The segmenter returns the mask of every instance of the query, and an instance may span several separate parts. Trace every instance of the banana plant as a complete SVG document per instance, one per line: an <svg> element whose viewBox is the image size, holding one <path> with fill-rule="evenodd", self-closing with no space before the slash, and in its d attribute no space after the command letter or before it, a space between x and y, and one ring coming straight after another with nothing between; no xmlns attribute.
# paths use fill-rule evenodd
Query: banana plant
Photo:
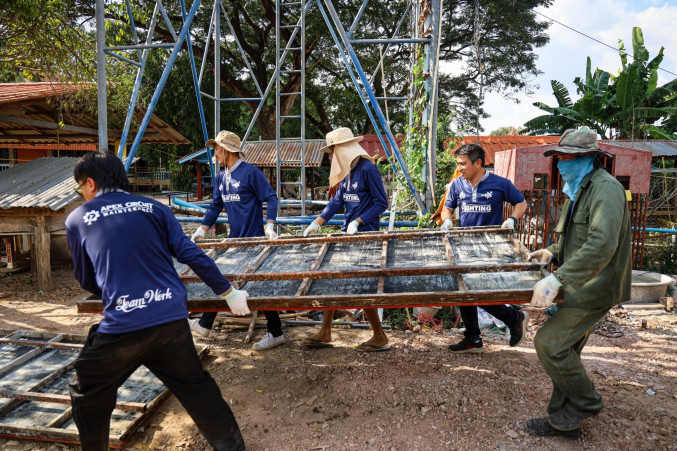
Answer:
<svg viewBox="0 0 677 451"><path fill-rule="evenodd" d="M574 81L580 98L573 103L566 87L555 79L551 83L558 106L552 107L538 101L534 105L548 113L526 122L523 133L534 134L550 133L561 134L565 129L585 125L597 130L604 139L650 138L661 139L677 139L677 79L658 87L658 71L665 49L661 48L657 56L649 60L649 51L645 48L642 31L639 27L634 27L632 35L633 56L630 62L623 41L619 39L619 54L622 67L616 76L598 68L593 72L590 58L587 59L585 81L578 76Z"/></svg>

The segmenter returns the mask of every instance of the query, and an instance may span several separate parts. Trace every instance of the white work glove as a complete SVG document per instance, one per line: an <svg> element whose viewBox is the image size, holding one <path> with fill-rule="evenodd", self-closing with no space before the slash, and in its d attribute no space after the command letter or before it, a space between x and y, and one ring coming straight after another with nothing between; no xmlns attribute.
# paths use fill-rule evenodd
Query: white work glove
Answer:
<svg viewBox="0 0 677 451"><path fill-rule="evenodd" d="M274 230L274 224L272 223L267 223L265 227L265 235L269 240L273 240L277 238L278 236L276 232Z"/></svg>
<svg viewBox="0 0 677 451"><path fill-rule="evenodd" d="M441 231L449 231L453 226L453 221L450 219L445 219L440 228Z"/></svg>
<svg viewBox="0 0 677 451"><path fill-rule="evenodd" d="M502 223L501 228L504 229L509 229L514 230L515 224L515 219L511 217L510 216L507 220Z"/></svg>
<svg viewBox="0 0 677 451"><path fill-rule="evenodd" d="M191 238L191 242L192 240L194 243L202 238L206 233L206 231L200 226L194 233Z"/></svg>
<svg viewBox="0 0 677 451"><path fill-rule="evenodd" d="M562 287L562 284L552 273L535 284L531 301L531 305L535 307L549 307L553 302L560 288Z"/></svg>
<svg viewBox="0 0 677 451"><path fill-rule="evenodd" d="M529 261L534 261L550 264L554 257L553 253L546 249L541 249L536 251L529 253L527 259Z"/></svg>
<svg viewBox="0 0 677 451"><path fill-rule="evenodd" d="M233 314L240 316L248 315L250 311L247 304L248 292L243 290L238 290L233 287L226 295L223 295L227 302L228 306Z"/></svg>
<svg viewBox="0 0 677 451"><path fill-rule="evenodd" d="M320 229L320 225L317 222L313 221L303 232L303 236L306 237L310 235L318 233Z"/></svg>
<svg viewBox="0 0 677 451"><path fill-rule="evenodd" d="M353 235L357 233L359 225L360 225L358 221L356 220L354 220L350 222L347 228L346 233L349 235Z"/></svg>

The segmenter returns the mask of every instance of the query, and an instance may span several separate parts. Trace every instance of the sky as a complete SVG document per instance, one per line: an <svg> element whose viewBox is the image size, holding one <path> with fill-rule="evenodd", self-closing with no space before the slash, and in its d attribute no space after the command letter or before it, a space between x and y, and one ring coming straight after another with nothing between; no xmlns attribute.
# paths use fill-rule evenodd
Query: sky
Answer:
<svg viewBox="0 0 677 451"><path fill-rule="evenodd" d="M482 134L488 135L491 131L504 126L519 126L528 120L546 113L532 105L536 100L552 106L557 104L549 81L557 80L565 84L573 101L580 97L573 82L576 77L584 77L587 57L591 58L592 72L598 67L614 75L622 68L617 48L619 39L623 40L627 51L632 54L632 28L638 26L642 29L646 48L651 58L655 57L662 45L665 49L661 67L673 73L659 71L659 86L675 78L677 73L677 0L637 0L631 1L609 0L555 0L551 7L536 9L541 13L613 47L609 48L556 23L552 23L548 31L550 43L537 50L537 68L544 73L532 81L533 94L520 93L516 96L520 101L519 105L502 97L500 93L489 93L485 95L485 110L493 117L481 120ZM546 21L545 17L539 16L539 21Z"/></svg>

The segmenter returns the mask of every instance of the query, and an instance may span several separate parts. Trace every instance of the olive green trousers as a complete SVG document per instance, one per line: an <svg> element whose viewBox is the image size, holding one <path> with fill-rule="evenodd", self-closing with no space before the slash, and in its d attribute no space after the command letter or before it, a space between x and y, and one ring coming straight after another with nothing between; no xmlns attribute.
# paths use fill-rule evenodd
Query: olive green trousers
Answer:
<svg viewBox="0 0 677 451"><path fill-rule="evenodd" d="M547 410L549 414L556 412L562 408L568 403L581 410L591 412L597 412L602 409L603 405L602 397L596 390L583 365L580 355L595 325L612 307L607 307L591 309L583 308L569 308L562 305L545 323L538 331L534 340L534 344L538 357L546 372L552 380L554 388Z"/></svg>

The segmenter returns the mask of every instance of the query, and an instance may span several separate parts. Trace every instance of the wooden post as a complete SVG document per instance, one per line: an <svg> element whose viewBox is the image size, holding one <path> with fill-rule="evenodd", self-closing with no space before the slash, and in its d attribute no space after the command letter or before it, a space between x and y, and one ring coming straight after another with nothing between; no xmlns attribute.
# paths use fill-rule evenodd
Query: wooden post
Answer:
<svg viewBox="0 0 677 451"><path fill-rule="evenodd" d="M7 268L10 269L14 268L14 260L13 237L9 236L7 237L3 237L3 240L6 248L7 260Z"/></svg>
<svg viewBox="0 0 677 451"><path fill-rule="evenodd" d="M53 284L51 272L50 249L50 235L45 223L45 217L41 215L37 217L36 225L34 229L35 243L35 252L38 276L38 287L42 290L50 290L53 288Z"/></svg>

